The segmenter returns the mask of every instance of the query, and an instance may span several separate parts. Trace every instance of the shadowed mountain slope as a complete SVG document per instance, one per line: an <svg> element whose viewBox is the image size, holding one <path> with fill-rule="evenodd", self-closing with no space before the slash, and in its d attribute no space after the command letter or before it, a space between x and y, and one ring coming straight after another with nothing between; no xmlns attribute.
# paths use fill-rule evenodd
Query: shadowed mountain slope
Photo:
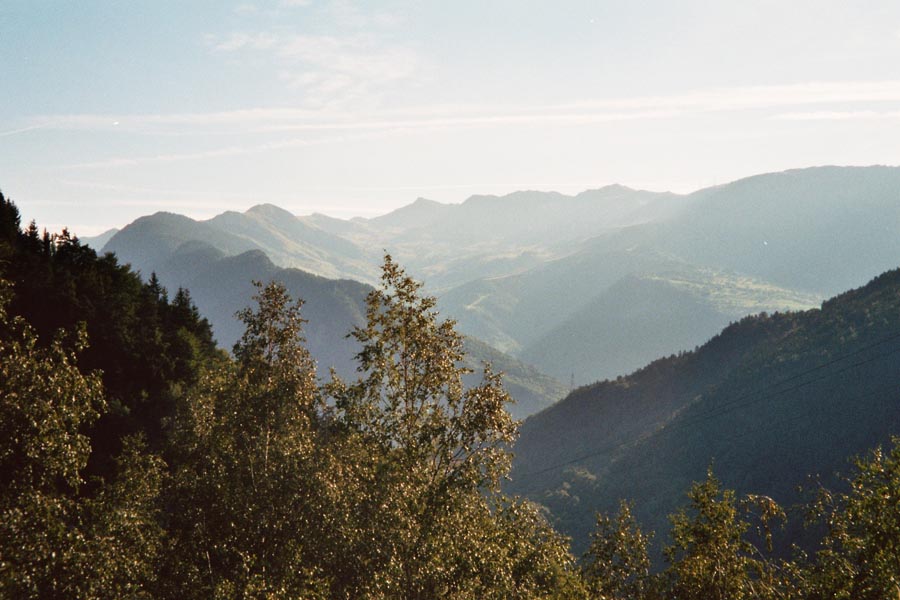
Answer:
<svg viewBox="0 0 900 600"><path fill-rule="evenodd" d="M846 466L846 457L883 442L900 431L900 271L890 271L861 288L836 297L813 311L749 317L731 326L697 350L656 361L629 376L581 388L556 405L526 421L517 446L511 489L548 506L560 526L583 549L597 510L613 510L620 498L633 499L637 516L652 529L665 530L665 517L681 503L681 495L692 480L701 480L712 462L726 485L739 491L766 494L787 506L799 500L795 488L809 474L819 474L829 482L832 474Z"/></svg>

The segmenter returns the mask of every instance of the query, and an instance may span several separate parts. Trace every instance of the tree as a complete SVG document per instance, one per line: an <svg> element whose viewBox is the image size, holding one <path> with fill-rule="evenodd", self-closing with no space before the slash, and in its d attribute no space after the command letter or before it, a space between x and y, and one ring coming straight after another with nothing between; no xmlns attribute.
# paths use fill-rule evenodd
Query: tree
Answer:
<svg viewBox="0 0 900 600"><path fill-rule="evenodd" d="M362 449L352 467L357 486L353 500L354 538L349 553L355 563L345 590L348 595L399 598L427 598L486 597L506 589L507 596L516 597L518 585L531 576L514 565L558 542L556 537L535 534L536 515L517 502L502 510L499 484L510 468L509 446L517 434L517 426L504 407L510 400L498 376L486 366L481 385L465 390L462 341L451 320L439 320L433 297L420 295L421 284L406 275L387 255L384 262L381 288L368 294L366 324L351 333L360 344L358 381L348 384L336 377L327 388L335 403L337 423ZM519 548L529 544L529 551L512 552L497 540L512 541L504 532L519 528ZM533 597L547 593L558 581L550 577L540 587L534 579ZM498 572L509 572L508 588L496 588ZM556 555L555 567L564 573L572 564Z"/></svg>
<svg viewBox="0 0 900 600"><path fill-rule="evenodd" d="M673 544L665 549L665 556L670 565L665 574L669 595L680 600L734 600L776 597L778 590L778 580L774 568L761 558L761 554L755 546L744 538L751 523L741 517L739 504L733 490L722 490L710 467L705 481L694 483L688 494L691 506L671 516ZM783 514L773 502L762 516L767 527L769 519ZM759 504L751 498L751 503Z"/></svg>
<svg viewBox="0 0 900 600"><path fill-rule="evenodd" d="M8 287L0 280L0 380L0 538L0 592L7 597L63 597L81 582L73 570L76 557L73 551L82 541L83 532L69 527L77 519L74 495L83 482L81 476L90 452L89 442L80 430L96 419L104 404L98 376L84 377L75 366L75 356L66 349L61 335L47 348L39 348L33 330L20 318L7 317ZM75 340L76 345L84 345L83 331Z"/></svg>
<svg viewBox="0 0 900 600"><path fill-rule="evenodd" d="M0 195L0 276L14 285L7 310L9 314L24 317L37 335L39 345L48 346L58 330L75 331L83 322L91 343L77 354L77 366L84 372L101 371L108 408L87 432L92 448L88 470L90 474L105 476L115 470L115 457L122 449L125 436L140 433L150 449L159 453L164 447L178 393L196 381L202 363L217 354L209 323L200 317L187 294L170 303L163 287L154 276L144 285L138 274L119 264L112 253L100 257L66 231L52 235L45 231L41 237L34 221L23 231L19 230L20 218L16 205Z"/></svg>
<svg viewBox="0 0 900 600"><path fill-rule="evenodd" d="M591 537L591 543L583 562L582 574L593 598L608 600L639 600L647 597L651 587L650 562L647 547L651 536L643 533L632 514L630 505L622 500L618 514L614 517L598 513L596 527Z"/></svg>
<svg viewBox="0 0 900 600"><path fill-rule="evenodd" d="M826 531L815 562L806 574L806 597L812 600L824 599L871 600L900 598L900 438L894 438L891 450L887 453L878 447L868 455L854 460L855 472L848 480L849 491L838 494L823 490L811 507L816 520L824 524Z"/></svg>
<svg viewBox="0 0 900 600"><path fill-rule="evenodd" d="M225 360L202 377L197 387L187 394L176 432L174 453L178 463L171 495L173 506L173 546L167 568L169 585L164 594L173 597L261 597L274 598L315 597L326 585L310 567L315 563L307 558L307 546L318 542L315 529L324 512L314 509L322 494L315 476L320 467L316 437L323 408L315 379L314 363L303 345L300 303L292 303L282 284L258 285L257 310L246 309L239 314L247 329L234 349L235 361Z"/></svg>
<svg viewBox="0 0 900 600"><path fill-rule="evenodd" d="M153 565L160 534L155 515L162 467L160 460L144 453L140 441L127 439L127 452L118 458L119 473L95 494L86 495L83 474L91 450L88 437L81 432L106 409L99 374L83 375L76 366L76 353L87 344L83 328L70 337L60 332L48 346L41 346L32 328L22 318L7 316L8 287L0 279L0 596L20 598L62 598L139 597L151 590L155 576Z"/></svg>

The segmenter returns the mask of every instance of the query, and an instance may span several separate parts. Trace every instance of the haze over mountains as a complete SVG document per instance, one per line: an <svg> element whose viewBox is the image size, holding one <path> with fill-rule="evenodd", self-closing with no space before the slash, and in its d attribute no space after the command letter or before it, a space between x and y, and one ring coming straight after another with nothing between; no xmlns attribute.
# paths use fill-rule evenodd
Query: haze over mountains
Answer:
<svg viewBox="0 0 900 600"><path fill-rule="evenodd" d="M581 384L626 374L659 356L696 347L730 322L748 314L810 308L830 294L852 287L893 266L900 255L900 237L892 234L900 221L900 169L889 167L824 167L761 175L683 195L647 192L614 185L569 196L551 192L518 192L504 196L475 196L456 206L422 199L379 218L343 220L320 215L298 217L271 205L257 205L244 213L228 212L204 222L165 212L143 217L116 233L103 247L146 274L155 270L164 281L188 284L189 278L182 263L199 242L228 257L252 250L263 251L277 267L296 268L325 277L374 283L383 251L387 251L439 296L442 313L457 320L462 331L504 352L523 359L560 380ZM231 327L212 316L217 331Z"/></svg>
<svg viewBox="0 0 900 600"><path fill-rule="evenodd" d="M366 284L347 279L329 279L297 269L277 267L264 252L255 249L229 256L205 242L195 241L183 244L155 270L162 285L171 290L182 288L188 289L199 310L213 325L217 342L222 348L230 349L243 332L244 326L234 315L246 306L257 291L252 282L281 281L294 298L303 300L303 315L307 322L304 329L307 347L318 362L319 377L327 379L330 367L346 380L355 377L355 357L360 347L346 335L355 327L365 324L365 299L372 287ZM468 366L476 372L468 378L468 383L475 384L483 364L489 362L505 372L507 388L516 402L509 410L517 418L523 418L544 408L563 397L568 390L551 377L472 338L467 338Z"/></svg>

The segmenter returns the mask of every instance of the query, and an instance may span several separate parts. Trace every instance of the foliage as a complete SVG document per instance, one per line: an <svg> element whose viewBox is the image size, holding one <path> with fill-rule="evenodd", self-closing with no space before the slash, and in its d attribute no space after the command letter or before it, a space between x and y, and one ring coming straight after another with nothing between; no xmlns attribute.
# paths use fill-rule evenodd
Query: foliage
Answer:
<svg viewBox="0 0 900 600"><path fill-rule="evenodd" d="M584 559L582 573L593 597L608 600L639 600L648 597L651 588L650 565L648 546L651 536L643 533L632 514L630 505L623 501L615 518L599 513L589 549Z"/></svg>
<svg viewBox="0 0 900 600"><path fill-rule="evenodd" d="M15 204L0 194L0 275L14 286L8 309L10 314L23 316L35 331L40 345L48 345L59 328L74 332L83 322L90 344L77 354L77 366L84 372L101 371L109 407L88 432L92 444L91 473L106 475L115 469L114 457L119 454L125 435L142 433L153 450L160 451L164 446L165 430L171 420L179 391L196 381L201 364L216 354L210 325L199 315L186 290L179 290L172 301L153 275L146 284L126 266L119 265L113 255L98 256L65 229L59 234L40 233L34 222L20 231L20 216Z"/></svg>
<svg viewBox="0 0 900 600"><path fill-rule="evenodd" d="M322 515L311 512L318 491L315 481L317 454L314 442L321 410L312 361L302 345L299 305L293 305L279 284L259 285L258 310L241 312L247 330L234 349L235 362L223 361L209 372L187 396L175 438L179 464L172 489L173 548L168 568L173 575L167 594L173 597L309 597L320 583L304 568L305 544L315 539L313 523Z"/></svg>
<svg viewBox="0 0 900 600"><path fill-rule="evenodd" d="M162 469L160 460L144 453L140 440L126 439L126 450L118 459L118 473L96 496L86 497L81 492L90 449L89 439L81 431L97 419L106 406L98 374L84 376L76 366L76 353L66 347L84 348L86 341L83 329L70 340L60 333L46 348L40 345L33 329L19 317L9 317L6 312L8 290L0 279L0 477L0 596L22 598L62 598L139 597L148 590L155 579L153 561L160 535L155 508Z"/></svg>
<svg viewBox="0 0 900 600"><path fill-rule="evenodd" d="M855 459L855 473L849 480L849 490L843 493L833 493L823 489L811 508L814 514L827 528L816 561L807 574L808 587L807 596L810 600L831 599L875 600L900 597L900 438L895 438L889 453L877 448L864 457Z"/></svg>
<svg viewBox="0 0 900 600"><path fill-rule="evenodd" d="M350 334L360 346L358 379L320 385L304 341L304 320L282 284L258 285L257 307L239 313L246 328L231 357L215 352L209 328L183 289L171 300L153 275L146 284L111 256L99 258L67 233L40 236L34 223L21 232L17 208L0 195L0 274L12 277L11 285L0 279L0 597L33 598L475 598L730 599L882 599L900 596L900 437L887 454L879 449L859 460L844 492L822 490L810 511L825 532L815 556L775 563L754 542L773 548L772 524L786 519L784 511L767 495L739 497L711 474L691 487L688 506L673 515L667 570L651 575L648 540L627 502L615 517L598 514L589 550L577 569L566 539L550 526L542 507L501 493L519 426L505 410L509 399L499 375L486 365L479 384L467 389L463 341L451 321L440 320L433 299L387 255L380 286L367 297L366 323ZM635 375L637 383L658 390L680 381L684 393L725 394L769 375L789 376L832 352L846 337L859 347L891 321L900 273L891 273L826 305L822 312L746 319L699 351L662 360ZM683 369L708 372L698 357L731 370L725 379L677 373ZM632 387L620 380L600 385L606 389Z"/></svg>
<svg viewBox="0 0 900 600"><path fill-rule="evenodd" d="M669 595L680 600L735 600L774 597L774 570L762 557L760 552L746 537L750 523L742 518L734 491L721 488L720 483L709 468L706 481L694 483L688 494L690 509L683 509L671 516L673 544L665 549L665 554L670 565L665 574Z"/></svg>
<svg viewBox="0 0 900 600"><path fill-rule="evenodd" d="M409 277L387 256L383 266L382 287L367 298L367 324L352 333L361 345L358 381L348 384L337 378L326 389L334 399L338 424L365 447L354 466L359 489L355 512L359 533L352 554L361 567L355 574L351 595L412 598L475 597L495 593L504 556L509 594L516 595L527 578L534 587L532 597L546 593L531 572L517 569L514 562L542 556L562 572L568 568L563 557L554 553L559 541L553 536L519 537L519 543L529 550L511 553L495 545L513 529L541 522L525 508L515 503L500 511L499 481L509 469L509 445L516 435L516 425L504 408L509 399L498 376L486 367L481 385L464 390L463 341L450 321L438 321L434 298L419 295L421 285Z"/></svg>

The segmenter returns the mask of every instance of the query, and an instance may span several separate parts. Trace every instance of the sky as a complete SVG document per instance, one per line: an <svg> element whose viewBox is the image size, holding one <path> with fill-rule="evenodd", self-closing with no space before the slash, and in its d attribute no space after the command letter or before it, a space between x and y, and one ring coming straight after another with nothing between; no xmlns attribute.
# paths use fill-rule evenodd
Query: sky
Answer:
<svg viewBox="0 0 900 600"><path fill-rule="evenodd" d="M421 197L459 203L472 194L503 194L525 188L573 193L614 183L645 189L687 192L754 174L817 165L900 164L900 1L686 0L405 0L275 0L83 1L3 0L0 8L0 189L17 203L25 219L54 231L64 226L86 237L161 209L202 218L268 201L300 215L318 212L342 218L383 214Z"/></svg>

